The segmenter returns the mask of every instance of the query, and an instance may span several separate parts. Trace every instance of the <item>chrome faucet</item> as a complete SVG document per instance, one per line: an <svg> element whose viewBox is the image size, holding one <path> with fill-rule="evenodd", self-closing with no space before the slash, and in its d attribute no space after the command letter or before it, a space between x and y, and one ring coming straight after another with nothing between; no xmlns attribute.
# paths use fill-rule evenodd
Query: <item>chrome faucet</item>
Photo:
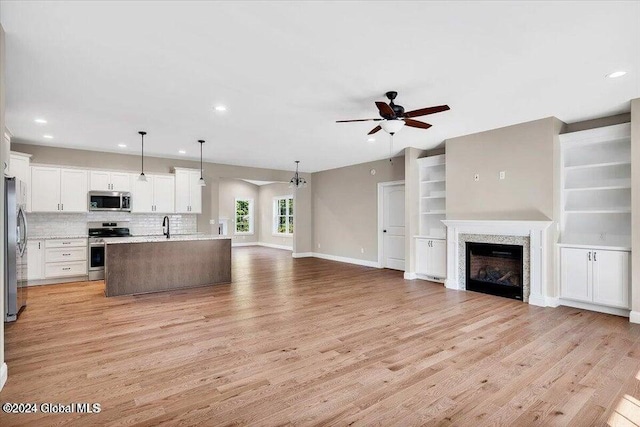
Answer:
<svg viewBox="0 0 640 427"><path fill-rule="evenodd" d="M163 221L163 225L162 223L163 229L163 236L164 234L167 238L168 240L170 237L170 223L169 218L168 216L164 216ZM166 232L164 228L164 227L166 226Z"/></svg>

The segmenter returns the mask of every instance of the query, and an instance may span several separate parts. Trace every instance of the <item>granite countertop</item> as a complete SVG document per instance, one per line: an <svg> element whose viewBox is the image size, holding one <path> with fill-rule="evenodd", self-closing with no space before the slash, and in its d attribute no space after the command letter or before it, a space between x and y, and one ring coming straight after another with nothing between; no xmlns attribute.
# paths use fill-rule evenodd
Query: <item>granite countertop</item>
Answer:
<svg viewBox="0 0 640 427"><path fill-rule="evenodd" d="M187 234L185 235L172 235L170 239L167 239L166 236L161 235L143 236L139 236L116 238L110 238L104 241L109 244L136 243L163 242L180 241L214 240L230 239L230 237L217 235L199 234Z"/></svg>
<svg viewBox="0 0 640 427"><path fill-rule="evenodd" d="M86 239L87 238L87 234L70 234L68 235L28 235L27 238L29 240L39 240L60 239L78 239L82 238Z"/></svg>

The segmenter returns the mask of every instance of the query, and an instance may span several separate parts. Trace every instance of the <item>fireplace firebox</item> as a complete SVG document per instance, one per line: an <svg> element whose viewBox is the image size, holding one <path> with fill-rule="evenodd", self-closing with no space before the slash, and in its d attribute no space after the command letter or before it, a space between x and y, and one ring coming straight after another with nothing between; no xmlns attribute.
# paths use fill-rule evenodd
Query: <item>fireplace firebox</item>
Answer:
<svg viewBox="0 0 640 427"><path fill-rule="evenodd" d="M494 244L484 243L466 242L466 290L480 292L519 300L523 300L523 247L518 245Z"/></svg>

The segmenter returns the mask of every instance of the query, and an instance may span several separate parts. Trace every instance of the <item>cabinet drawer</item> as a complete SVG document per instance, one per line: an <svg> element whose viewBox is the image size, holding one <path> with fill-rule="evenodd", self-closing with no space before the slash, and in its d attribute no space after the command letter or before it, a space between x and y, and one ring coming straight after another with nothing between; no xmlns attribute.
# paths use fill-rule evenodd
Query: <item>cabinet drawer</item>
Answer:
<svg viewBox="0 0 640 427"><path fill-rule="evenodd" d="M87 239L51 239L45 241L45 248L56 248L79 247L85 247L86 249L87 243Z"/></svg>
<svg viewBox="0 0 640 427"><path fill-rule="evenodd" d="M79 276L87 274L87 265L86 261L77 261L73 262L45 263L45 277L50 278L72 276Z"/></svg>
<svg viewBox="0 0 640 427"><path fill-rule="evenodd" d="M46 249L45 258L45 262L56 262L79 261L86 261L87 257L87 250L86 246L84 247L78 247L56 248L50 248Z"/></svg>

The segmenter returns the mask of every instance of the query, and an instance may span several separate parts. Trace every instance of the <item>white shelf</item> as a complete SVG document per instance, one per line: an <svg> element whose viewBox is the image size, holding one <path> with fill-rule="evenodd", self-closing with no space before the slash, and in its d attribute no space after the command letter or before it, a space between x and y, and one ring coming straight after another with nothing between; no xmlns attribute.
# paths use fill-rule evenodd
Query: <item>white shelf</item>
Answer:
<svg viewBox="0 0 640 427"><path fill-rule="evenodd" d="M565 166L564 169L568 171L575 170L591 168L597 168L617 166L628 165L632 163L629 161L618 161L614 162L608 162L598 163L579 165L569 166Z"/></svg>
<svg viewBox="0 0 640 427"><path fill-rule="evenodd" d="M559 247L563 247L580 248L589 249L612 250L627 251L631 251L631 245L626 245L604 244L601 242L595 242L592 244L584 242L578 243L562 242L557 244Z"/></svg>
<svg viewBox="0 0 640 427"><path fill-rule="evenodd" d="M570 214L626 214L631 213L631 208L613 208L611 209L595 209L569 210L565 210L565 213Z"/></svg>
<svg viewBox="0 0 640 427"><path fill-rule="evenodd" d="M420 214L425 215L444 215L447 213L443 210L441 211L433 211L423 212Z"/></svg>
<svg viewBox="0 0 640 427"><path fill-rule="evenodd" d="M565 188L564 190L568 192L581 191L603 191L610 190L631 189L631 185L629 184L627 185L625 184L623 185L600 186L587 187Z"/></svg>
<svg viewBox="0 0 640 427"><path fill-rule="evenodd" d="M419 235L428 238L433 239L437 238L442 239L446 237L446 228L441 220L445 218L446 200L446 155L437 155L418 159L417 161L419 168L419 214Z"/></svg>
<svg viewBox="0 0 640 427"><path fill-rule="evenodd" d="M445 196L422 196L421 199L445 199Z"/></svg>
<svg viewBox="0 0 640 427"><path fill-rule="evenodd" d="M443 179L440 179L436 180L427 180L419 181L423 184L432 183L443 183L446 181Z"/></svg>

